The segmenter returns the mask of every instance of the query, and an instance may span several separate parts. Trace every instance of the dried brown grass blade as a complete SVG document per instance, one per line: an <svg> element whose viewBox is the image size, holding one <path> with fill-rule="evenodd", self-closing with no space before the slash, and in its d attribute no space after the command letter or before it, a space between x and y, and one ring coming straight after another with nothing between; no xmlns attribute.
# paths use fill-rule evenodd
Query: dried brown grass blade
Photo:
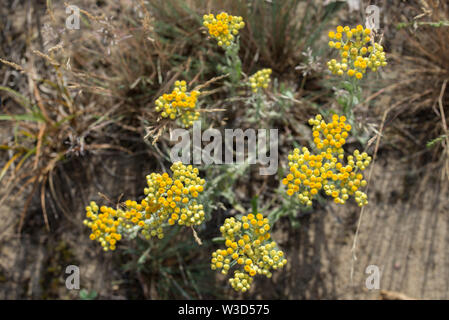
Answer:
<svg viewBox="0 0 449 320"><path fill-rule="evenodd" d="M51 232L50 231L50 228L48 218L46 206L46 201L45 197L46 193L46 187L47 177L45 177L41 184L41 206L43 214L45 224L47 231Z"/></svg>
<svg viewBox="0 0 449 320"><path fill-rule="evenodd" d="M447 126L444 109L443 106L443 101L444 93L445 93L448 80L446 79L443 83L439 97L438 101L439 105L440 113L442 121L442 124L445 136L446 145L445 147L447 155L447 158L445 162L445 168L446 176L449 180L449 132ZM444 179L444 174L443 177Z"/></svg>
<svg viewBox="0 0 449 320"><path fill-rule="evenodd" d="M40 127L38 136L38 140L36 148L36 155L34 161L34 169L37 169L39 162L41 152L42 144L43 137L46 129L46 124L42 124Z"/></svg>
<svg viewBox="0 0 449 320"><path fill-rule="evenodd" d="M197 233L193 227L193 226L191 227L194 238L196 242L200 245L202 245L202 241L201 240L198 236Z"/></svg>

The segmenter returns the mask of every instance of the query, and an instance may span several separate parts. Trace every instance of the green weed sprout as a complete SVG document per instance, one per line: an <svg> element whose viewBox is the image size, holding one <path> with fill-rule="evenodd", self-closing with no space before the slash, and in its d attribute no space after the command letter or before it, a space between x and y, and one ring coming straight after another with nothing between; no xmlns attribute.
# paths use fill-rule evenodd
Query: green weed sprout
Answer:
<svg viewBox="0 0 449 320"><path fill-rule="evenodd" d="M176 224L188 227L199 225L204 221L205 215L202 204L197 203L196 198L204 189L205 180L199 177L198 170L190 165L186 166L180 162L176 162L171 167L173 174L172 178L166 173L153 173L147 176L148 187L144 190L146 197L139 204L135 201L128 200L116 209L104 206L99 207L95 202L91 202L86 208L86 219L83 223L91 229L90 239L98 241L105 251L116 249L116 243L124 237L132 239L140 232L147 240L156 236L161 240L164 236L164 228Z"/></svg>

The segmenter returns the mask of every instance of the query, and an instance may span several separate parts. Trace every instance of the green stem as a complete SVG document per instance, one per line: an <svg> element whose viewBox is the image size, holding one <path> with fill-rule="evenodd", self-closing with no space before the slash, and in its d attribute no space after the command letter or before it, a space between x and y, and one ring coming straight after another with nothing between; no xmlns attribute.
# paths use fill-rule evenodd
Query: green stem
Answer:
<svg viewBox="0 0 449 320"><path fill-rule="evenodd" d="M240 59L238 54L239 50L239 39L237 39L236 43L235 43L228 48L227 49L225 53L229 70L232 86L231 90L234 91L236 86L239 84L241 77L242 67L242 63Z"/></svg>
<svg viewBox="0 0 449 320"><path fill-rule="evenodd" d="M257 92L256 95L256 120L258 124L261 119L261 113L262 101L260 92Z"/></svg>
<svg viewBox="0 0 449 320"><path fill-rule="evenodd" d="M348 100L343 106L343 111L347 118L349 123L354 129L356 132L355 136L358 136L358 131L359 131L356 125L355 126L354 108L356 105L354 104L355 98L359 101L360 101L360 87L356 78L351 78L350 83L351 85L349 90L348 91L349 95Z"/></svg>

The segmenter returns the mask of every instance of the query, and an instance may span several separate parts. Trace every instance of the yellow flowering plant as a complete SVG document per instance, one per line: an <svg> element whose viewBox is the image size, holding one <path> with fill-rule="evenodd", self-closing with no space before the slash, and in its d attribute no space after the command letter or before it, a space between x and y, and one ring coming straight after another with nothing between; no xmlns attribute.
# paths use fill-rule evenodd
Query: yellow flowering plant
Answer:
<svg viewBox="0 0 449 320"><path fill-rule="evenodd" d="M332 197L335 203L342 204L346 203L350 196L354 197L358 205L362 206L368 204L367 195L358 189L366 186L367 182L363 178L362 173L370 163L371 159L365 152L361 153L358 149L344 161L344 146L351 127L346 121L346 116L333 115L332 122L326 123L320 114L309 120L309 124L313 126L313 151L304 146L301 150L297 148L288 156L290 173L281 181L287 188L286 193L290 196L296 195L302 205L311 206L313 200L322 189L325 194Z"/></svg>
<svg viewBox="0 0 449 320"><path fill-rule="evenodd" d="M245 26L242 17L238 16L234 16L230 15L225 12L223 12L216 15L212 14L207 14L203 16L203 24L208 30L209 35L213 38L217 40L217 44L221 47L228 48L235 43L236 37L239 33L239 30Z"/></svg>
<svg viewBox="0 0 449 320"><path fill-rule="evenodd" d="M282 251L278 247L276 243L271 239L269 220L260 213L255 214L251 213L237 218L232 217L225 220L220 230L225 242L226 249L219 249L212 253L211 264L211 270L221 270L221 273L228 274L235 266L233 276L229 281L234 290L244 292L248 291L253 281L253 277L259 274L270 278L272 274L271 270L275 270L283 267L287 262Z"/></svg>
<svg viewBox="0 0 449 320"><path fill-rule="evenodd" d="M354 128L356 138L363 143L365 138L361 136L360 129L355 123L353 111L354 107L359 104L362 95L361 90L360 81L364 78L368 71L377 72L381 68L387 66L386 54L382 45L375 40L375 34L370 28L365 28L361 25L357 25L354 29L348 26L338 26L336 30L330 31L328 35L330 39L328 47L338 50L339 54L339 58L328 61L327 65L332 74L342 78L343 79L339 84L342 90L337 98L338 103L342 106L343 112L348 119L348 121Z"/></svg>
<svg viewBox="0 0 449 320"><path fill-rule="evenodd" d="M338 26L336 32L331 30L329 46L340 51L340 60L332 59L327 65L333 74L349 79L350 86L348 90L350 99L343 104L344 115L334 114L330 122L326 122L320 113L308 121L312 128L311 147L295 148L288 156L289 170L278 189L284 192L285 198L294 199L290 204L311 207L314 200L322 194L332 197L336 204L345 204L352 196L360 207L368 203L367 196L361 189L367 185L362 173L370 164L371 158L367 153L356 150L346 157L344 148L352 128L352 108L357 102L359 87L357 81L361 80L369 69L376 71L387 64L383 47L372 39L371 30L358 26L354 29ZM204 190L205 180L200 178L198 169L177 161L170 168L173 173L152 173L146 176L147 186L144 190L144 197L140 202L127 200L114 208L98 205L92 201L86 208L86 218L83 223L91 230L90 239L99 242L105 251L115 250L119 241L140 236L147 240L154 238L163 239L168 228L175 225L189 227L201 225L205 219L205 208L198 197ZM284 267L288 263L284 253L272 239L270 231L272 226L279 218L284 209L276 210L265 217L257 211L257 203L253 209L253 213L227 218L220 228L221 238L225 247L218 249L211 254L210 268L226 275L233 272L228 284L237 292L246 292L250 289L256 275L263 275L270 278L273 271ZM262 123L263 90L269 87L272 70L268 68L260 70L241 83L241 61L238 55L239 47L239 32L245 25L242 18L223 12L217 15L205 14L202 21L209 34L226 53L226 65L222 68L231 78L231 95L238 85L242 83L250 88L252 93L246 103L257 106L253 125ZM185 128L191 127L199 117L197 107L199 90L188 91L186 81L175 81L173 92L164 94L155 101L155 109L164 118L179 120ZM294 210L293 206L288 206L286 210Z"/></svg>
<svg viewBox="0 0 449 320"><path fill-rule="evenodd" d="M254 126L260 127L268 119L267 114L270 110L270 103L265 95L263 90L268 88L271 81L272 70L269 68L265 68L258 71L252 75L248 79L247 84L251 91L251 94L246 103L249 106L246 110L246 120Z"/></svg>
<svg viewBox="0 0 449 320"><path fill-rule="evenodd" d="M175 83L174 90L168 94L164 94L157 99L155 103L155 110L161 113L162 118L168 118L172 120L180 119L182 126L186 128L191 127L194 121L199 118L200 114L196 109L197 105L197 100L200 92L196 90L189 92L187 90L187 85L185 81L176 81Z"/></svg>
<svg viewBox="0 0 449 320"><path fill-rule="evenodd" d="M268 86L271 80L270 77L272 71L270 68L266 68L258 71L256 73L249 77L249 86L250 86L253 93L257 93L260 89L264 89L268 88Z"/></svg>
<svg viewBox="0 0 449 320"><path fill-rule="evenodd" d="M115 209L110 207L104 206L99 207L95 202L91 202L86 208L86 218L83 223L91 229L90 239L99 242L105 251L116 249L116 243L124 237L132 240L139 232L147 241L152 237L157 237L161 240L164 236L164 228L177 224L181 226L192 227L200 224L204 221L205 215L202 204L197 202L197 198L204 189L205 180L199 177L198 169L190 165L186 166L180 162L176 162L171 167L173 174L171 178L166 172L162 174L152 173L146 177L148 187L144 189L145 197L141 202L127 200Z"/></svg>
<svg viewBox="0 0 449 320"><path fill-rule="evenodd" d="M387 64L385 52L381 44L374 42L372 31L368 28L364 28L361 24L354 28L338 26L336 31L329 31L329 39L329 47L339 50L340 60L333 59L328 62L329 70L334 74L341 76L346 75L350 77L354 77L359 80L363 78L369 68L375 73L380 67L385 67Z"/></svg>
<svg viewBox="0 0 449 320"><path fill-rule="evenodd" d="M240 82L242 71L242 63L238 55L240 47L239 44L239 32L246 25L241 16L233 16L225 12L222 12L216 15L211 13L203 16L203 24L207 29L209 36L216 40L218 45L225 50L226 65L218 65L219 70L224 74L229 74L231 82L230 88L231 90L231 94L234 95L234 89Z"/></svg>

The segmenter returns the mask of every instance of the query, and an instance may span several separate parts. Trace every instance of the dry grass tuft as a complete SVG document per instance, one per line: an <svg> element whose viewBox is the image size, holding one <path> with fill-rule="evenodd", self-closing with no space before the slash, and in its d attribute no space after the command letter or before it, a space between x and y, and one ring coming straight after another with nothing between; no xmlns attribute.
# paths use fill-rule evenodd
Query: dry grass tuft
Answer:
<svg viewBox="0 0 449 320"><path fill-rule="evenodd" d="M395 85L391 89L393 98L391 102L393 109L387 123L389 124L386 133L391 139L391 146L404 155L407 162L414 165L413 170L421 170L424 166L433 169L437 166L443 168L441 178L449 180L449 144L447 124L449 112L449 95L446 84L449 78L449 45L446 41L449 37L449 4L442 1L428 0L403 2L391 15L391 19L398 28L397 41L402 42L401 50L393 55L395 70Z"/></svg>

